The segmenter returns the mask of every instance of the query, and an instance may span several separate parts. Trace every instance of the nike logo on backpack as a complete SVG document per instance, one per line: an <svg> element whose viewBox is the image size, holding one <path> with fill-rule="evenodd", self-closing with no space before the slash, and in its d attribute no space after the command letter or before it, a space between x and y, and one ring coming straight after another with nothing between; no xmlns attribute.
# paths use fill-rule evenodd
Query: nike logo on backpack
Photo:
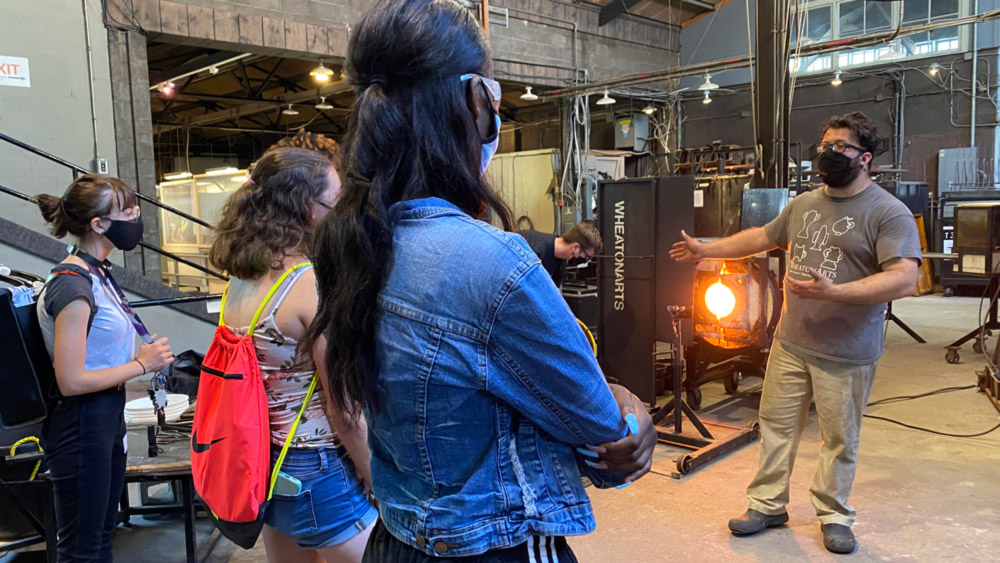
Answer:
<svg viewBox="0 0 1000 563"><path fill-rule="evenodd" d="M211 446L226 438L225 437L219 438L207 443L199 443L197 440L197 431L196 429L192 435L192 451L195 453L204 453L208 451Z"/></svg>

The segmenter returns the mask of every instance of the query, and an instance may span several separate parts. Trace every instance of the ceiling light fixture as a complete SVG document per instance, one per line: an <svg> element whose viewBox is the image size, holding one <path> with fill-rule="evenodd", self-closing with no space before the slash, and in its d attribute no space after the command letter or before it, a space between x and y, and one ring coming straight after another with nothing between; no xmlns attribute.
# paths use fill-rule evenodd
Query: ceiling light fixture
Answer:
<svg viewBox="0 0 1000 563"><path fill-rule="evenodd" d="M298 111L294 109L292 104L289 104L288 108L285 109L281 112L282 114L292 116L297 115L300 113Z"/></svg>
<svg viewBox="0 0 1000 563"><path fill-rule="evenodd" d="M934 64L931 64L929 69L929 73L931 76L935 76L939 73L941 66L937 63L933 63Z"/></svg>
<svg viewBox="0 0 1000 563"><path fill-rule="evenodd" d="M216 75L219 73L219 69L217 66L213 65L209 67L208 72L212 75Z"/></svg>
<svg viewBox="0 0 1000 563"><path fill-rule="evenodd" d="M878 59L894 58L902 56L899 44L897 41L893 40L888 43L888 50L881 54Z"/></svg>
<svg viewBox="0 0 1000 563"><path fill-rule="evenodd" d="M176 172L163 175L164 180L170 181L190 178L192 177L192 173L188 171L181 172Z"/></svg>
<svg viewBox="0 0 1000 563"><path fill-rule="evenodd" d="M161 93L167 96L169 96L173 94L176 88L175 84L171 81L166 81L159 84L158 88Z"/></svg>
<svg viewBox="0 0 1000 563"><path fill-rule="evenodd" d="M319 66L311 70L309 74L315 80L319 82L329 82L334 74L334 71L324 66L324 65L321 59Z"/></svg>
<svg viewBox="0 0 1000 563"><path fill-rule="evenodd" d="M235 173L240 170L236 168L231 166L222 167L209 169L205 170L205 175L208 176L230 175Z"/></svg>
<svg viewBox="0 0 1000 563"><path fill-rule="evenodd" d="M712 103L712 100L710 96L710 92L708 90L704 91L704 97L702 101L703 104L708 104Z"/></svg>
<svg viewBox="0 0 1000 563"><path fill-rule="evenodd" d="M520 99L526 101L535 101L539 99L537 95L532 92L532 86L526 86L526 92L520 96Z"/></svg>
<svg viewBox="0 0 1000 563"><path fill-rule="evenodd" d="M698 86L698 90L707 91L714 90L719 88L719 85L712 82L711 79L711 74L707 73L705 75L705 82Z"/></svg>
<svg viewBox="0 0 1000 563"><path fill-rule="evenodd" d="M320 96L320 102L314 106L316 109L321 111L334 109L334 106L326 102L326 96Z"/></svg>
<svg viewBox="0 0 1000 563"><path fill-rule="evenodd" d="M607 105L615 104L617 101L609 96L609 92L606 89L603 97L596 102L596 105L602 106Z"/></svg>
<svg viewBox="0 0 1000 563"><path fill-rule="evenodd" d="M656 110L655 106L650 105L648 105L642 109L642 113L643 112L648 115L652 115Z"/></svg>
<svg viewBox="0 0 1000 563"><path fill-rule="evenodd" d="M835 87L840 86L843 82L841 78L841 71L837 70L835 73L833 80L831 81L831 85Z"/></svg>

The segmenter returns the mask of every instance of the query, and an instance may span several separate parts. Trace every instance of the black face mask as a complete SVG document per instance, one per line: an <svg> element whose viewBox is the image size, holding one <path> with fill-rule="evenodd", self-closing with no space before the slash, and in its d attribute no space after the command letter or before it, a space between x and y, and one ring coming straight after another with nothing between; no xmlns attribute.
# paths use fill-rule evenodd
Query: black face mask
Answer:
<svg viewBox="0 0 1000 563"><path fill-rule="evenodd" d="M111 220L111 225L103 234L116 248L126 251L131 251L137 246L141 238L143 231L143 225L141 217L134 221Z"/></svg>
<svg viewBox="0 0 1000 563"><path fill-rule="evenodd" d="M833 188L840 188L845 187L852 183L862 172L862 166L854 166L854 162L862 156L851 158L830 148L818 156L818 168L822 174L822 180L829 186Z"/></svg>

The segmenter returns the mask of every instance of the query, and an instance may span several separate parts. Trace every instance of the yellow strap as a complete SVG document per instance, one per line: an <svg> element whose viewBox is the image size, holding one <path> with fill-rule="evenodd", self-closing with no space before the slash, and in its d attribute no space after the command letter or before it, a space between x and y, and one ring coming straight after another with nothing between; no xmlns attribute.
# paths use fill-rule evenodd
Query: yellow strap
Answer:
<svg viewBox="0 0 1000 563"><path fill-rule="evenodd" d="M293 272L301 267L310 266L312 262L305 262L294 265L284 272L272 286L264 298L252 319L247 335L252 337L259 319L273 295L274 295L286 278ZM219 326L224 326L224 309L229 287L229 281L226 286L221 299L219 318Z"/></svg>
<svg viewBox="0 0 1000 563"><path fill-rule="evenodd" d="M247 335L252 337L260 317L271 298L285 280L291 273L300 268L311 265L311 262L304 262L291 267L283 273L273 285L265 296L263 301L257 310L251 322Z"/></svg>
<svg viewBox="0 0 1000 563"><path fill-rule="evenodd" d="M582 329L590 345L595 356L597 355L597 347L596 342L591 332L587 326L579 319L577 319L578 324Z"/></svg>
<svg viewBox="0 0 1000 563"><path fill-rule="evenodd" d="M300 421L314 393L318 379L318 372L315 372L305 398L290 431L287 436L270 478L270 482L267 499L270 500L275 486L277 477L288 450L293 440Z"/></svg>
<svg viewBox="0 0 1000 563"><path fill-rule="evenodd" d="M30 442L34 442L39 452L43 452L43 449L38 438L34 436L30 436L19 440L12 445L9 455L13 457L15 454L18 446ZM41 465L41 460L38 460L29 478L29 481L34 480Z"/></svg>
<svg viewBox="0 0 1000 563"><path fill-rule="evenodd" d="M224 326L223 315L224 310L227 294L228 296L228 291L230 282L228 280L222 295L220 303L219 322L219 326Z"/></svg>

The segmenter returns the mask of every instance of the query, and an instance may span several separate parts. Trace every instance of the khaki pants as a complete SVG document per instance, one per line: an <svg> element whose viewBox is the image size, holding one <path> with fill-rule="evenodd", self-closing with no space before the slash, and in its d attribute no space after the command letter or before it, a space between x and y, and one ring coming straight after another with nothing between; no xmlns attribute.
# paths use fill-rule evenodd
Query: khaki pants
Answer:
<svg viewBox="0 0 1000 563"><path fill-rule="evenodd" d="M775 339L769 357L759 415L762 441L758 472L748 488L749 508L770 515L783 513L789 500L789 482L797 450L806 421L811 401L815 398L822 441L819 465L810 493L812 503L822 524L834 523L852 526L856 512L847 503L855 475L862 417L872 386L877 364L855 365L817 358L805 360L790 352Z"/></svg>

